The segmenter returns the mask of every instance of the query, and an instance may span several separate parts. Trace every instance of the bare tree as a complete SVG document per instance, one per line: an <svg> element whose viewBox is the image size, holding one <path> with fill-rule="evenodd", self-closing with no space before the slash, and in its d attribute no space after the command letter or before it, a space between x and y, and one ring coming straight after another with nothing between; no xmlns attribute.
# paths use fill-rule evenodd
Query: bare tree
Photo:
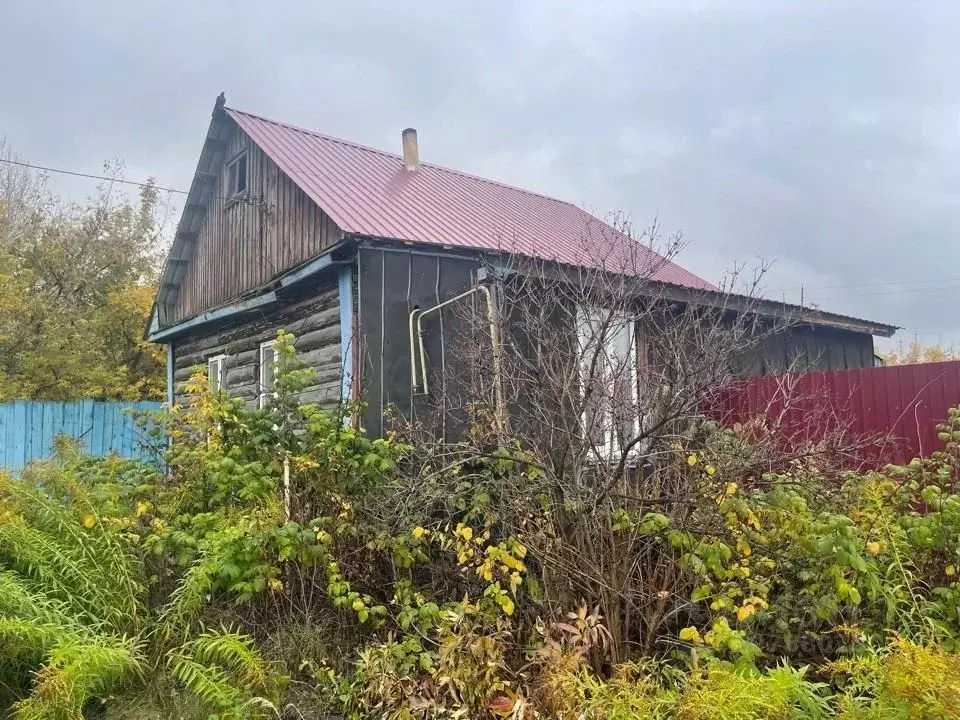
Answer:
<svg viewBox="0 0 960 720"><path fill-rule="evenodd" d="M689 598L693 578L678 563L679 552L663 539L664 518L674 530L697 527L699 532L720 532L722 528L699 527L705 514L697 511L716 483L759 478L780 464L821 459L858 447L839 425L832 434L783 447L770 432L719 456L727 466L704 473L687 468L687 453L716 441L718 425L704 414L731 384L750 353L760 351L766 338L786 330L792 319L761 314L758 309L764 267L746 277L740 268L720 288L697 290L670 284L670 261L683 247L679 236L661 241L658 254L650 251L660 240L655 228L634 240L622 222L612 228L598 224L584 239L578 265L525 259L513 252L486 271L496 294L492 319L484 302L462 303L456 340L451 341L455 373L432 384L445 390L436 400L436 414L455 414L469 429L456 443L442 440L429 421L408 430L428 453L391 496L390 512L405 508L412 514L480 512L504 534L517 537L528 547L540 581L543 602L551 613L583 602L600 606L612 636L613 661L653 649L666 628L693 610L678 598Z"/></svg>

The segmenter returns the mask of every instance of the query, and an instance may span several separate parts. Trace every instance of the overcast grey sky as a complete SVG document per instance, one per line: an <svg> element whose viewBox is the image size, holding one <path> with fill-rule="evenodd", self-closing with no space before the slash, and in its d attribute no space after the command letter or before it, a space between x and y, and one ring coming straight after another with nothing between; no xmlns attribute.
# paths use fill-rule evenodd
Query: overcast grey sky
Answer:
<svg viewBox="0 0 960 720"><path fill-rule="evenodd" d="M620 209L641 226L657 215L665 230L681 230L690 243L679 262L714 281L735 261L777 260L766 282L770 296L809 300L830 309L903 326L929 340L960 341L960 135L960 3L955 0L796 0L678 0L563 3L545 0L509 2L252 2L197 0L186 2L71 2L0 0L4 61L0 67L0 129L18 154L33 162L78 170L97 170L108 157L125 159L131 180L153 175L163 184L188 188L216 94L224 89L230 105L374 146L399 151L400 129L411 124L419 129L421 158L563 198L601 215Z"/></svg>

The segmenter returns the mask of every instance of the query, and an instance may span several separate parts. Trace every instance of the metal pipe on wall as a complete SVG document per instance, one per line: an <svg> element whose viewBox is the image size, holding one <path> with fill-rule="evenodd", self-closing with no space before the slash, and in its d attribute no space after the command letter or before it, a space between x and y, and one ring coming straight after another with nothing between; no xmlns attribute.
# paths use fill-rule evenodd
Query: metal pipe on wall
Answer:
<svg viewBox="0 0 960 720"><path fill-rule="evenodd" d="M485 296L493 354L493 365L495 400L497 408L498 421L502 427L505 420L505 400L503 392L501 373L500 336L491 289L486 284L479 284L468 290L425 310L415 309L411 311L409 321L411 356L411 368L413 387L424 394L429 392L424 334L422 320L424 316L438 311L447 306L479 292ZM414 327L416 327L417 345L420 355L420 384L417 377L417 366L414 348Z"/></svg>

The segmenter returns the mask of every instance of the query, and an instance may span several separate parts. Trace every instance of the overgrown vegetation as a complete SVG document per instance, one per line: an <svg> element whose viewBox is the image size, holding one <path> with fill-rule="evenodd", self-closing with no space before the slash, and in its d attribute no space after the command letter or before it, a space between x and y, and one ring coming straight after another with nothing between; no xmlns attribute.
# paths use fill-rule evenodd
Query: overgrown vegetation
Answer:
<svg viewBox="0 0 960 720"><path fill-rule="evenodd" d="M522 442L507 441L478 413L464 442L414 446L399 432L375 441L345 421L356 407L329 413L297 400L310 374L298 366L290 335L280 336L276 396L264 411L210 393L202 373L189 382L191 402L159 417L173 442L165 457L167 471L118 459L92 460L63 447L57 459L0 480L0 685L14 718L163 718L320 717L329 712L356 718L960 718L960 587L956 580L960 557L960 410L940 429L947 449L928 459L864 474L827 475L810 454L758 472L756 428L725 428L693 417L676 431L654 465L606 496L560 492L551 472ZM588 571L576 566L579 548L603 543L589 558L616 564Z"/></svg>

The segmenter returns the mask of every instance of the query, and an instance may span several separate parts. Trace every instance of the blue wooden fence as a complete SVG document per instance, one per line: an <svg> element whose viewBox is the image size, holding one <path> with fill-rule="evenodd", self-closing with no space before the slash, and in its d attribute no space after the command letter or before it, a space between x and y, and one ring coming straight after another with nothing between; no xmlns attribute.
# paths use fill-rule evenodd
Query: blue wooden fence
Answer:
<svg viewBox="0 0 960 720"><path fill-rule="evenodd" d="M130 411L158 410L161 404L156 402L141 402L80 400L63 402L45 401L18 401L0 405L0 469L18 470L32 460L51 456L54 438L63 435L77 438L83 451L93 455L116 454L128 458L151 457L148 440L143 429L137 426Z"/></svg>

